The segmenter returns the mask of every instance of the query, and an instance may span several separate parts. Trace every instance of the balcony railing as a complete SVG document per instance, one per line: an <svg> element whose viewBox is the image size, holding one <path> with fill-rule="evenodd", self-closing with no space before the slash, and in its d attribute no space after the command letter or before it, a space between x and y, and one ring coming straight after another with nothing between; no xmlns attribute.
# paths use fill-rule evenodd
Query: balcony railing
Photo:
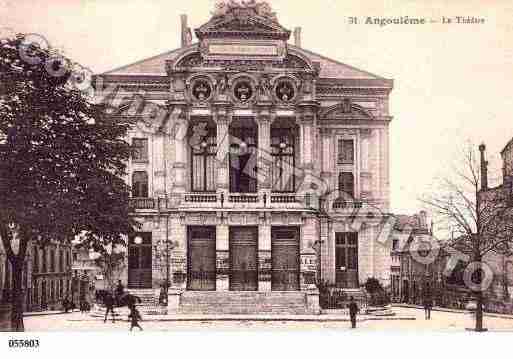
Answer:
<svg viewBox="0 0 513 359"><path fill-rule="evenodd" d="M137 210L138 209L155 209L155 199L151 198L131 198L129 201L129 206L133 209Z"/></svg>
<svg viewBox="0 0 513 359"><path fill-rule="evenodd" d="M258 203L259 201L259 195L257 194L230 194L228 197L229 202L236 203Z"/></svg>
<svg viewBox="0 0 513 359"><path fill-rule="evenodd" d="M362 208L364 202L355 200L356 201L347 201L343 199L339 199L334 201L332 207L334 209L341 209L358 208Z"/></svg>
<svg viewBox="0 0 513 359"><path fill-rule="evenodd" d="M301 202L297 200L300 199L294 194L271 194L271 197L270 202L273 203L292 203Z"/></svg>
<svg viewBox="0 0 513 359"><path fill-rule="evenodd" d="M174 193L166 197L154 198L130 198L129 203L131 210L170 210L179 208L196 207L213 208L211 207L228 208L248 207L261 208L300 208L319 209L319 200L317 196L309 193L304 194L288 193L230 193L226 194L222 193Z"/></svg>
<svg viewBox="0 0 513 359"><path fill-rule="evenodd" d="M213 193L215 194L185 194L184 196L184 200L185 202L204 203L213 203L217 202L218 198L217 199L217 194Z"/></svg>

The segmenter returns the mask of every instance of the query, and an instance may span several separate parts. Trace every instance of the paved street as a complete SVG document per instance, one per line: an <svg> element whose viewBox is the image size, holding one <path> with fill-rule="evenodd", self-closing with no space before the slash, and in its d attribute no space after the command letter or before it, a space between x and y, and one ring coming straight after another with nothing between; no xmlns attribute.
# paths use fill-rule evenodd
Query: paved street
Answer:
<svg viewBox="0 0 513 359"><path fill-rule="evenodd" d="M350 326L349 321L331 322L306 322L284 321L158 321L152 321L150 316L146 316L141 324L145 330L155 331L212 330L301 330L323 329L334 330L348 330ZM460 332L473 325L473 320L470 314L460 313L432 312L432 320L428 321L424 320L424 314L422 310L411 308L393 308L397 315L407 317L415 317L417 320L366 320L358 323L358 330L370 331L381 330L388 331L392 330L407 331L443 331ZM76 312L69 314L61 314L29 317L25 318L26 331L128 331L129 323L125 320L114 323L110 321L104 323L100 318L92 318L88 315ZM513 331L513 319L485 317L485 326L492 331Z"/></svg>

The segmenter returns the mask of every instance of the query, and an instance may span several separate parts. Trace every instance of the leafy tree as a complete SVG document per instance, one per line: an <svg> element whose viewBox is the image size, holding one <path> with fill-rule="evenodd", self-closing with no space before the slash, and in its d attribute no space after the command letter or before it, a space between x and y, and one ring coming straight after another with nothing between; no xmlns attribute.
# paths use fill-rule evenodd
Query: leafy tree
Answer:
<svg viewBox="0 0 513 359"><path fill-rule="evenodd" d="M131 148L124 138L131 124L119 119L113 120L105 115L104 106L90 103L83 93L69 84L74 75L69 60L53 61L54 52L32 45L27 45L25 37L21 35L15 38L0 40L0 236L13 270L13 289L12 330L23 331L22 298L22 267L29 242L42 246L52 241L70 243L75 236L81 234L84 245L100 252L109 244L124 244L123 236L132 232L135 224L129 216L129 189L123 179ZM33 61L26 61L28 54Z"/></svg>
<svg viewBox="0 0 513 359"><path fill-rule="evenodd" d="M366 280L364 285L365 289L370 295L370 304L373 305L379 305L377 306L385 305L390 303L390 299L382 285L380 281L377 278L371 277Z"/></svg>
<svg viewBox="0 0 513 359"><path fill-rule="evenodd" d="M123 252L110 252L105 251L95 260L95 264L100 268L108 286L108 289L112 292L126 267L126 254Z"/></svg>
<svg viewBox="0 0 513 359"><path fill-rule="evenodd" d="M384 290L381 284L377 278L371 277L372 278L368 278L364 285L367 292L371 294L374 294L380 291L382 291Z"/></svg>

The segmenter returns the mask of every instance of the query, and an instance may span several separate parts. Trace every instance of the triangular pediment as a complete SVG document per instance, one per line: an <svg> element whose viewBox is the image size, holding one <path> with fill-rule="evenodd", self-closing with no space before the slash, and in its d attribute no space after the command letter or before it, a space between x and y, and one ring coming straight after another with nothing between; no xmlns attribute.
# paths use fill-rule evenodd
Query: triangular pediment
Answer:
<svg viewBox="0 0 513 359"><path fill-rule="evenodd" d="M331 120L348 119L371 120L374 118L370 112L359 105L350 103L352 101L348 98L340 103L330 107L323 111L321 117L323 119Z"/></svg>
<svg viewBox="0 0 513 359"><path fill-rule="evenodd" d="M287 40L290 36L290 31L279 24L275 15L265 3L253 3L249 2L243 5L239 4L235 5L224 5L225 7L216 11L210 21L195 30L196 35L200 40L206 38L213 37L217 38L222 37L237 37L241 36L247 38L267 38Z"/></svg>

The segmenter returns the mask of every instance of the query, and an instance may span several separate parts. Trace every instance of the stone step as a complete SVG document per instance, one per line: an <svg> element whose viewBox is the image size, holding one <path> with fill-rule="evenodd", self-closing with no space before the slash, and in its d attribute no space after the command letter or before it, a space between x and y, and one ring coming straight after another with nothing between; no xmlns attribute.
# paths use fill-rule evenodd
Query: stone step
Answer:
<svg viewBox="0 0 513 359"><path fill-rule="evenodd" d="M154 289L128 289L128 292L133 295L138 297L142 300L140 304L147 306L154 306L159 304L158 293L158 291Z"/></svg>
<svg viewBox="0 0 513 359"><path fill-rule="evenodd" d="M187 291L181 294L180 300L179 313L184 314L255 314L263 313L278 314L307 314L306 300L305 293L301 292L249 292L245 291L241 292L234 291L224 292L198 291Z"/></svg>

